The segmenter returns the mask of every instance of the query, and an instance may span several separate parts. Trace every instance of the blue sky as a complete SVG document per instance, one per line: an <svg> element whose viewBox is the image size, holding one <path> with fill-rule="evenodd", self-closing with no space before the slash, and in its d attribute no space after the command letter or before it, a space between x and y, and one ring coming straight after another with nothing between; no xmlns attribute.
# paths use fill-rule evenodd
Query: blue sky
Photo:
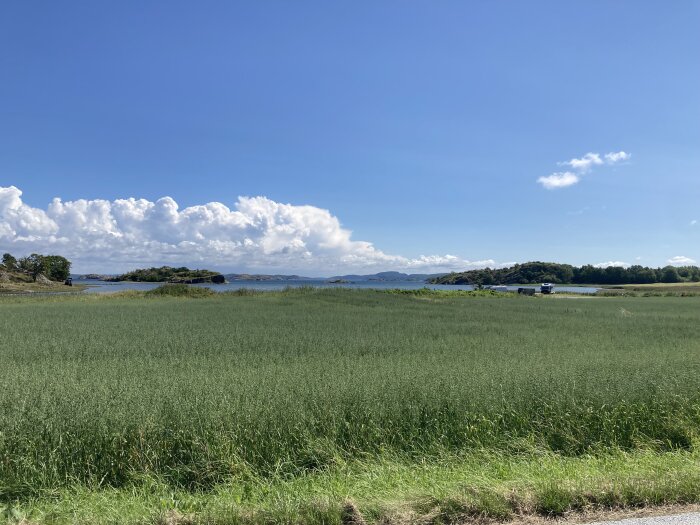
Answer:
<svg viewBox="0 0 700 525"><path fill-rule="evenodd" d="M321 272L387 269L434 271L514 261L547 260L577 264L616 261L658 266L677 256L700 261L700 142L700 3L680 0L671 3L643 1L505 2L121 2L3 3L0 10L0 194L0 251L68 253L79 270L111 271L146 263L176 262L234 270ZM568 171L580 178L578 184L547 190L537 179ZM602 160L585 173L564 163L596 152ZM619 162L607 163L604 154L623 151L631 156Z"/></svg>

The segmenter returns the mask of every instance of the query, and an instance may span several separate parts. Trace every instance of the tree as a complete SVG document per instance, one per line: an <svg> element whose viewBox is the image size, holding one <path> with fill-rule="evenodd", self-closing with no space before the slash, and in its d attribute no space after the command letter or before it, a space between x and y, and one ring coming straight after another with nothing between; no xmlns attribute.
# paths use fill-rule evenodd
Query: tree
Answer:
<svg viewBox="0 0 700 525"><path fill-rule="evenodd" d="M640 284L653 283L657 281L657 275L654 269L649 268L638 265L633 265L627 270L628 278L628 283Z"/></svg>
<svg viewBox="0 0 700 525"><path fill-rule="evenodd" d="M5 268L9 271L15 270L16 269L17 261L10 253L5 253L2 257L2 263Z"/></svg>
<svg viewBox="0 0 700 525"><path fill-rule="evenodd" d="M681 279L675 267L671 266L665 266L661 271L661 282L668 283L673 283L680 282Z"/></svg>
<svg viewBox="0 0 700 525"><path fill-rule="evenodd" d="M71 262L62 256L52 255L47 256L43 256L43 263L42 265L44 274L50 279L56 281L65 281L70 275Z"/></svg>
<svg viewBox="0 0 700 525"><path fill-rule="evenodd" d="M27 257L20 258L16 266L22 271L30 275L35 281L40 273L51 280L58 281L65 281L70 275L71 262L62 256L54 255L46 256L34 253Z"/></svg>
<svg viewBox="0 0 700 525"><path fill-rule="evenodd" d="M624 284L627 280L627 273L625 268L617 266L609 266L604 269L605 282L611 284Z"/></svg>
<svg viewBox="0 0 700 525"><path fill-rule="evenodd" d="M18 261L18 265L19 269L31 275L32 279L36 280L39 274L45 273L44 261L44 257L42 255L34 253L27 257L20 258Z"/></svg>

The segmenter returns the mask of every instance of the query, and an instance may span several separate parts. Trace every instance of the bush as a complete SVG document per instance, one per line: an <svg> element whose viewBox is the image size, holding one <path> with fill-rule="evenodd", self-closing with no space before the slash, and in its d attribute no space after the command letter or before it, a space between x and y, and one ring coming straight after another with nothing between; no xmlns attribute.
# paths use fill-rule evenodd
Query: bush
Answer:
<svg viewBox="0 0 700 525"><path fill-rule="evenodd" d="M145 295L150 296L167 296L180 297L199 298L212 296L216 293L208 288L200 287L196 287L184 284L166 284L145 292Z"/></svg>

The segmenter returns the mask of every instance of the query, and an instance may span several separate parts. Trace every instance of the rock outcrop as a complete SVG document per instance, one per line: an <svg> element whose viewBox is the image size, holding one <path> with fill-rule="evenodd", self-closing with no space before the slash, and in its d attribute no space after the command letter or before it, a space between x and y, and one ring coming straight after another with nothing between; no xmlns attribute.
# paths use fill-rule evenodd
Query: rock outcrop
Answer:
<svg viewBox="0 0 700 525"><path fill-rule="evenodd" d="M52 285L54 281L52 281L42 274L41 273L36 276L35 282L39 284L46 285Z"/></svg>

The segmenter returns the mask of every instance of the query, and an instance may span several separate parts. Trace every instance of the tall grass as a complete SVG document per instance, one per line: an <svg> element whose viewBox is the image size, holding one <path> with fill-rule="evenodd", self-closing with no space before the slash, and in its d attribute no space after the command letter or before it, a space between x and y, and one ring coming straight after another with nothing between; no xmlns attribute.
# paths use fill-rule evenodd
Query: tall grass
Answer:
<svg viewBox="0 0 700 525"><path fill-rule="evenodd" d="M160 297L164 296L197 298L208 297L212 296L215 292L209 288L192 286L185 284L177 283L175 284L165 284L153 289L143 292L143 296L156 296Z"/></svg>
<svg viewBox="0 0 700 525"><path fill-rule="evenodd" d="M540 451L575 457L611 450L689 450L696 443L700 424L700 298L634 298L574 299L462 297L449 295L430 302L422 296L333 289L213 296L204 300L105 298L0 299L0 500L25 499L57 488L75 485L123 487L152 475L178 490L209 490L220 484L257 479L292 479L351 461L390 458L411 462L488 450L509 456Z"/></svg>

